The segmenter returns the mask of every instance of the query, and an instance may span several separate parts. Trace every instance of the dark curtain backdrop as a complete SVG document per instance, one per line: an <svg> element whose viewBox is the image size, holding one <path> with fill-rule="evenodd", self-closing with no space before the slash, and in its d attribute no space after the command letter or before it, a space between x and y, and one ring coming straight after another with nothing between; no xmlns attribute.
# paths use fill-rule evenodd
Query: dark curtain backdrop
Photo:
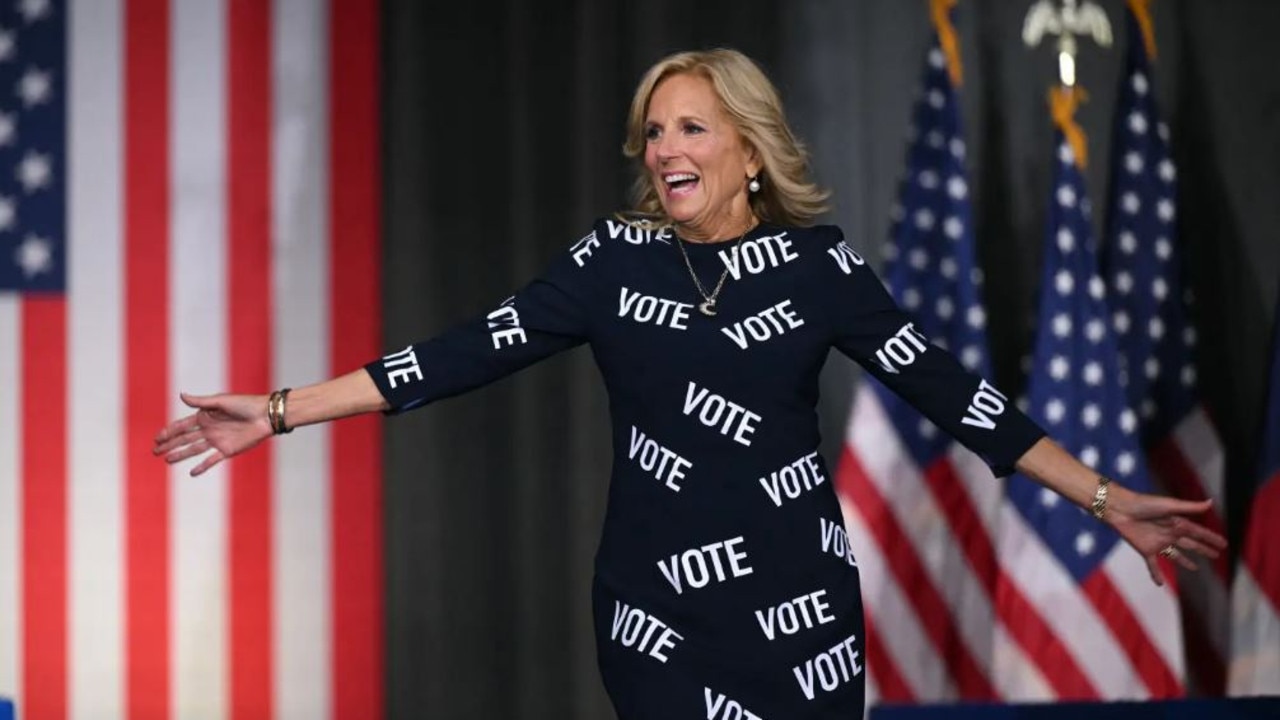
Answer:
<svg viewBox="0 0 1280 720"><path fill-rule="evenodd" d="M902 162L905 127L930 31L926 0L540 1L432 2L384 0L385 210L385 341L393 349L491 309L587 230L592 219L621 207L632 175L620 154L626 107L642 70L670 50L731 45L753 55L778 83L794 126L813 151L815 173L833 192L831 217L867 257L878 258ZM388 713L395 718L612 718L596 669L589 609L591 567L602 518L611 450L604 390L587 350L578 349L476 392L387 422ZM1203 386L1228 448L1234 517L1246 501L1261 409L1267 334L1280 279L1280 56L1280 4L1271 0L1161 0L1155 4L1158 97L1171 128L1180 171L1179 227L1198 304ZM1051 128L1043 95L1056 70L1050 49L1026 50L1019 35L1030 0L961 0L958 19L965 73L963 100L981 260L987 270L989 315L998 379L1006 388L1022 387L1021 357L1029 349L1049 178ZM1123 53L1122 2L1102 2L1116 25L1116 47L1106 51L1084 42L1079 74L1092 99L1079 114L1091 144L1090 189L1098 208L1104 205L1112 105ZM835 463L856 370L833 356L824 376L824 454Z"/></svg>

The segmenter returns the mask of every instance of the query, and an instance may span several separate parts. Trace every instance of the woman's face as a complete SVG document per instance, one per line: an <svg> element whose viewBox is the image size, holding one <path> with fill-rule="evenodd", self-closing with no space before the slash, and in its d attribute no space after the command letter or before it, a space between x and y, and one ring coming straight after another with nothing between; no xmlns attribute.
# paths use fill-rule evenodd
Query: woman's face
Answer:
<svg viewBox="0 0 1280 720"><path fill-rule="evenodd" d="M650 97L645 127L646 146L645 163L664 210L680 226L681 234L691 240L727 239L742 233L751 223L751 213L747 193L748 177L758 173L758 162L723 109L709 79L698 75L676 74L661 80Z"/></svg>

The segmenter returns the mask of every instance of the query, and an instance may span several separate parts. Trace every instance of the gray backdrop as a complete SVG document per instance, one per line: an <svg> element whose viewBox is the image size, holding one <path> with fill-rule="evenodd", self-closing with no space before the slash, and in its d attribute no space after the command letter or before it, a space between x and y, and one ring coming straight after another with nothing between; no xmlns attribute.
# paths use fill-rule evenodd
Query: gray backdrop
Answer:
<svg viewBox="0 0 1280 720"><path fill-rule="evenodd" d="M780 86L794 127L811 146L817 178L834 191L831 217L866 256L878 259L903 158L905 128L930 31L926 0L719 0L694 3L506 0L466 4L384 0L385 292L385 345L394 348L490 309L586 231L592 219L620 207L631 175L620 154L626 106L642 71L667 51L729 44L756 58ZM606 398L588 351L579 348L490 387L387 422L388 714L398 718L612 718L595 666L589 607L591 565L602 517L610 452ZM1280 3L1273 0L1161 0L1156 3L1157 95L1171 128L1180 172L1179 229L1198 303L1203 386L1228 448L1233 515L1247 499L1263 390L1268 331L1280 279L1280 144ZM1030 346L1049 170L1051 127L1043 96L1057 68L1049 48L1024 49L1019 30L1030 0L961 0L957 15L966 80L962 91L980 256L988 274L987 298L997 379L1006 388L1021 388L1020 358ZM1092 97L1078 115L1090 142L1089 188L1098 208L1105 204L1111 113L1123 52L1122 2L1102 2L1116 25L1117 46L1106 52L1086 43L1079 78ZM856 370L834 355L823 379L824 454L835 463Z"/></svg>

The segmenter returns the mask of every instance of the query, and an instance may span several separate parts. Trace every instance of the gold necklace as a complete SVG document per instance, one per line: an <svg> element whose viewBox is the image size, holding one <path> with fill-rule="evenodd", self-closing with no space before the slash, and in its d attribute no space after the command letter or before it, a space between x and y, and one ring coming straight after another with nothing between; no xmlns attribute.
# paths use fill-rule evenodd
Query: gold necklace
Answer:
<svg viewBox="0 0 1280 720"><path fill-rule="evenodd" d="M714 289L710 294L705 289L693 268L683 242L677 233L677 243L688 270L700 295L703 297L704 301L698 305L698 310L707 316L712 317L717 314L715 308L718 296L721 291L729 273L728 267L722 272ZM733 245L734 249L741 244L746 235L758 224L753 221Z"/></svg>

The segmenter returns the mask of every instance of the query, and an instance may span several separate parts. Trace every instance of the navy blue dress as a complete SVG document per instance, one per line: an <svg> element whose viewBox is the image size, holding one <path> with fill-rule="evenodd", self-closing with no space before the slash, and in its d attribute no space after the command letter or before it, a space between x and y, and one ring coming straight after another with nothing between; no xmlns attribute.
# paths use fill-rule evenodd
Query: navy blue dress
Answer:
<svg viewBox="0 0 1280 720"><path fill-rule="evenodd" d="M593 604L599 663L605 685L621 720L692 718L861 718L864 699L865 650L858 570L846 536L830 473L820 455L817 413L819 373L832 346L851 357L984 459L1003 476L1044 431L1011 406L991 423L963 424L982 381L945 352L928 343L834 226L802 228L760 225L738 243L685 244L692 267L708 290L729 270L713 317L699 312L700 298L671 230L646 231L604 218L536 280L484 316L366 366L394 414L483 385L560 351L588 342L608 388L614 456L606 519L596 559Z"/></svg>

